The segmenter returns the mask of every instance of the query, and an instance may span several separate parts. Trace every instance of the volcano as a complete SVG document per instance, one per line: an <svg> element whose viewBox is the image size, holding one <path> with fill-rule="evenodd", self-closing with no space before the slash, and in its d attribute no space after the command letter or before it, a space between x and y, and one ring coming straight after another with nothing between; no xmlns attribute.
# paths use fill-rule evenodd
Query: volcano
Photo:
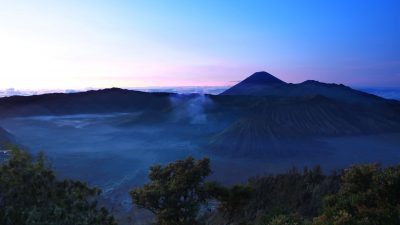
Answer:
<svg viewBox="0 0 400 225"><path fill-rule="evenodd" d="M270 95L273 93L277 93L279 90L287 85L285 82L266 72L262 71L261 72L257 72L253 74L239 83L225 91L220 95Z"/></svg>
<svg viewBox="0 0 400 225"><path fill-rule="evenodd" d="M325 83L312 80L308 80L298 84L287 83L266 72L257 72L220 94L221 95L236 95L259 96L269 96L292 97L305 97L321 95L333 99L345 102L358 103L375 103L384 100L383 98L370 94L356 90L342 84Z"/></svg>

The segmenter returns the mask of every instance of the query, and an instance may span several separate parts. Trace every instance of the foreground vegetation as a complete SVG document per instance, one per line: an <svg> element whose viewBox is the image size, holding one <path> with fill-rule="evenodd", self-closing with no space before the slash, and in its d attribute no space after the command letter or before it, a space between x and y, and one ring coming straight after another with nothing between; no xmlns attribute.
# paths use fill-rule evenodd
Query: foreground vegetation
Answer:
<svg viewBox="0 0 400 225"><path fill-rule="evenodd" d="M134 204L153 213L156 225L189 225L203 224L218 225L225 224L276 225L400 225L400 166L395 166L383 168L378 165L355 165L343 171L325 175L318 166L312 169L305 168L301 171L294 169L282 174L252 178L246 183L227 187L215 182L208 181L207 176L211 174L210 163L207 158L198 160L189 157L164 166L157 165L150 168L149 182L140 188L134 188L129 193ZM32 225L115 225L115 221L105 208L99 207L96 200L101 191L78 181L66 180L58 180L40 153L35 160L22 150L13 149L9 158L0 165L0 224L9 225L19 224Z"/></svg>
<svg viewBox="0 0 400 225"><path fill-rule="evenodd" d="M97 206L96 197L100 194L100 190L94 188L90 188L82 182L69 180L57 180L52 170L45 165L45 161L42 153L34 160L24 151L17 149L12 149L10 157L7 161L0 166L0 224L5 225L110 225L116 224L112 216L110 216L106 209Z"/></svg>

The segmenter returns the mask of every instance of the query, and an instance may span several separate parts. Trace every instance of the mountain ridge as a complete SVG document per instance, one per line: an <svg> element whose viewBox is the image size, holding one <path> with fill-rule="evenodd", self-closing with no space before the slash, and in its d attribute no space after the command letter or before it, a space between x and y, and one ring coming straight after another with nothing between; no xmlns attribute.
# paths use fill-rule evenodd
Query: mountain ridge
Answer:
<svg viewBox="0 0 400 225"><path fill-rule="evenodd" d="M381 101L385 101L385 99L377 96L353 89L342 84L328 83L312 80L307 80L303 82L295 84L285 82L266 72L257 72L220 94L221 95L242 95L265 96L299 97L318 95L322 95L334 99L346 102L357 103L368 103ZM261 82L248 82L248 80L258 80ZM253 77L257 77L257 79L253 79Z"/></svg>
<svg viewBox="0 0 400 225"><path fill-rule="evenodd" d="M257 83L276 84L285 84L287 83L283 81L267 72L263 71L258 71L260 72L256 72L248 77L239 83L244 83L248 84L253 83Z"/></svg>

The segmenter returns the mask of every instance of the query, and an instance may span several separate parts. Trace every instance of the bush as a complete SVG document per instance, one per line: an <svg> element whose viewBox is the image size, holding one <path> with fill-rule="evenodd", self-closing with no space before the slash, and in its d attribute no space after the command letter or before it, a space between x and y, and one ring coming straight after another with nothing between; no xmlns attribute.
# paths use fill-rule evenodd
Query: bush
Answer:
<svg viewBox="0 0 400 225"><path fill-rule="evenodd" d="M323 213L319 217L315 218L313 224L318 225L396 225L400 224L400 166L390 167L383 169L377 165L358 165L346 170L342 178L343 183L338 193L330 196L326 198L325 205Z"/></svg>
<svg viewBox="0 0 400 225"><path fill-rule="evenodd" d="M11 152L10 157L0 167L0 224L5 225L25 224L32 225L116 225L113 217L109 215L106 209L97 207L96 197L100 194L100 190L94 188L90 188L85 184L78 181L66 180L61 181L57 180L52 170L45 166L45 162L43 154L39 154L35 162L25 151L15 148Z"/></svg>

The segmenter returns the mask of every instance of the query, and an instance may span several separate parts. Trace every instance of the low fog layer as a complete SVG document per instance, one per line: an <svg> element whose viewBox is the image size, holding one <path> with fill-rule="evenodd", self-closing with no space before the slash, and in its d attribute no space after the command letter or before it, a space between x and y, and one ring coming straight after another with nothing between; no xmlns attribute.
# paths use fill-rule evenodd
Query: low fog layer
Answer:
<svg viewBox="0 0 400 225"><path fill-rule="evenodd" d="M45 152L54 168L61 177L80 179L103 189L103 194L107 201L117 204L123 202L123 208L129 209L130 204L127 191L134 186L143 184L146 180L148 169L152 164L165 163L191 155L197 158L207 156L211 158L214 172L212 178L228 183L244 181L251 176L284 171L293 166L301 167L307 165L321 164L325 171L358 162L377 162L394 163L400 161L400 154L396 146L400 146L400 135L384 135L365 137L331 138L321 139L317 149L306 154L293 155L259 159L255 158L237 158L212 154L208 148L209 141L225 124L214 124L210 127L204 109L198 107L202 104L212 104L211 100L204 97L195 98L190 101L182 101L183 95L172 99L176 107L169 122L154 124L142 124L130 125L129 121L137 119L141 113L127 113L55 116L45 116L3 119L0 125L16 137L18 142L27 147L33 154L41 150ZM185 115L189 117L188 121L177 121ZM353 153L348 155L350 145Z"/></svg>

